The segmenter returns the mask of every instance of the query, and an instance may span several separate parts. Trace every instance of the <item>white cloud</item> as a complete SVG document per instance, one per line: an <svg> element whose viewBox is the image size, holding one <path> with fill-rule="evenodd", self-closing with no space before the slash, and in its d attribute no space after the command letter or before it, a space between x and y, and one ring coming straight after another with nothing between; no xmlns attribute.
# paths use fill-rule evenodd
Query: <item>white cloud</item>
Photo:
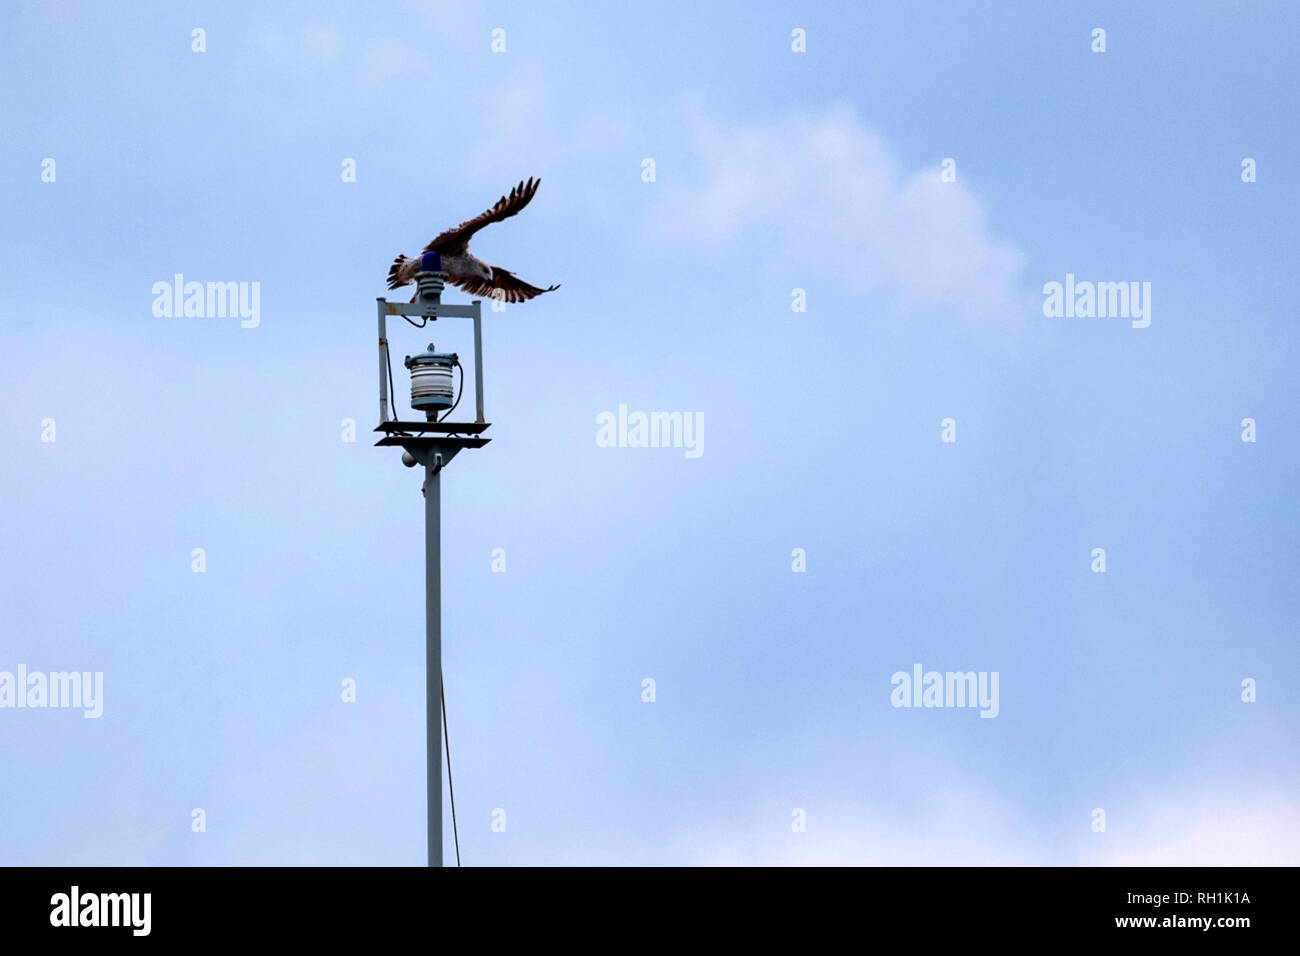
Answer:
<svg viewBox="0 0 1300 956"><path fill-rule="evenodd" d="M806 834L787 833L778 840L752 833L743 840L706 845L685 861L687 865L720 866L1031 866L1048 865L1052 862L1007 834L1003 840L978 831L945 825L935 830L928 824L909 833L865 827L824 826L814 816Z"/></svg>
<svg viewBox="0 0 1300 956"><path fill-rule="evenodd" d="M1122 817L1110 816L1110 832L1104 835L1106 849L1101 855L1102 864L1117 866L1300 866L1300 805L1275 794L1226 794L1182 808L1173 797L1158 811L1148 812L1140 827L1133 828L1140 834L1137 839L1126 842Z"/></svg>
<svg viewBox="0 0 1300 956"><path fill-rule="evenodd" d="M752 801L741 815L731 806L725 815L713 815L687 822L653 849L648 848L644 859L677 865L714 866L1033 866L1057 863L1032 829L1025 826L1002 795L971 786L949 784L933 777L912 801L881 803L838 792L812 793L798 804L806 813L806 832L792 831L792 805L781 805L767 798Z"/></svg>
<svg viewBox="0 0 1300 956"><path fill-rule="evenodd" d="M839 106L818 117L795 116L765 125L728 125L697 116L691 169L677 170L661 159L658 178L666 193L654 230L665 240L723 249L751 245L757 255L774 254L790 266L819 278L832 278L850 289L897 294L903 305L947 309L977 319L1004 317L1029 303L1020 281L1024 256L1013 244L993 237L985 226L983 208L961 182L942 183L939 156L931 166L905 175L878 136L862 124L851 109Z"/></svg>
<svg viewBox="0 0 1300 956"><path fill-rule="evenodd" d="M1060 843L1064 834L1044 832L1041 822L1028 827L1017 820L1011 808L993 796L957 790L933 791L917 819L909 819L896 807L873 807L838 800L809 811L807 833L789 833L788 811L767 807L761 825L752 819L739 826L715 821L677 833L673 842L680 861L688 865L831 866L968 866L972 865L1193 866L1294 866L1300 864L1300 806L1272 794L1241 794L1204 798L1189 807L1171 795L1149 800L1138 819L1126 820L1121 810L1112 806L1108 833L1092 834L1087 809L1078 815L1073 851Z"/></svg>

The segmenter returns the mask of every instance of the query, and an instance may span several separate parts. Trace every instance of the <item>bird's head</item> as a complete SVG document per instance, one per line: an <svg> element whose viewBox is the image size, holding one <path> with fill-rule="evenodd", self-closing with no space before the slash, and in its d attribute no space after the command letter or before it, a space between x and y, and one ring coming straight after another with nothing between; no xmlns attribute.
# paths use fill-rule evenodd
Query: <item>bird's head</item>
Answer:
<svg viewBox="0 0 1300 956"><path fill-rule="evenodd" d="M477 273L489 283L493 281L493 271L492 267L480 261L476 263Z"/></svg>

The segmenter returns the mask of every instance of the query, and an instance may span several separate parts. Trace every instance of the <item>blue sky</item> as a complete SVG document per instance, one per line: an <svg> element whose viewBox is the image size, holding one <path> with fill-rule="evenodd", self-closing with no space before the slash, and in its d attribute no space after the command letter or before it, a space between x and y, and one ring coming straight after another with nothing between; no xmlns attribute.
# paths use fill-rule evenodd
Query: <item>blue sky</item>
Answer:
<svg viewBox="0 0 1300 956"><path fill-rule="evenodd" d="M1 436L0 670L103 672L104 713L0 708L0 864L420 864L424 855L422 502L418 476L370 441L377 415L373 305L388 265L532 174L544 181L527 212L474 238L476 253L556 292L484 317L489 446L457 458L444 475L444 662L465 864L1300 863L1297 759L1296 325L1295 8L1287 5L945 4L426 4L146 4L127 21L109 5L18 3L0 10L0 206ZM1000 673L1000 713L890 706L892 674L924 669ZM1044 317L1042 286L1069 274L1091 281L1152 283L1151 320ZM260 283L260 321L154 316L152 286L173 277ZM620 406L700 415L704 451L598 447L595 417ZM462 326L393 330L394 353L471 348Z"/></svg>

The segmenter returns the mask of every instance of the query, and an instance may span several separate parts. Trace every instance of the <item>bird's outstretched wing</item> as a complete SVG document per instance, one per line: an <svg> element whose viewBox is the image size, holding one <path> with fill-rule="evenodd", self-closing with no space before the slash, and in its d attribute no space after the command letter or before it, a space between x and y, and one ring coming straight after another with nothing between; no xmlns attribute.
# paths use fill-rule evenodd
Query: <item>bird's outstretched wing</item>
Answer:
<svg viewBox="0 0 1300 956"><path fill-rule="evenodd" d="M509 271L497 266L492 266L493 278L491 282L478 276L453 277L448 280L472 295L478 295L510 303L523 302L542 294L559 288L559 284L544 288L540 288L520 279Z"/></svg>
<svg viewBox="0 0 1300 956"><path fill-rule="evenodd" d="M506 196L502 196L492 207L479 215L441 233L424 248L424 252L436 251L441 254L460 254L464 252L470 238L476 232L486 226L517 214L529 203L541 182L530 177L526 182L522 181Z"/></svg>

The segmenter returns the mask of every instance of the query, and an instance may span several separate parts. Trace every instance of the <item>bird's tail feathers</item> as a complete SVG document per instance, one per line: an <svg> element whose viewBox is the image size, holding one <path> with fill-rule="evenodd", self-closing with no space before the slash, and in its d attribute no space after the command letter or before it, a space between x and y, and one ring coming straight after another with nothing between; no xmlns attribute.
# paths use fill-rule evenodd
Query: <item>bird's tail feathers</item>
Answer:
<svg viewBox="0 0 1300 956"><path fill-rule="evenodd" d="M399 273L401 268L408 258L404 255L398 255L393 262L388 273L388 288L391 290L405 284L399 277Z"/></svg>

